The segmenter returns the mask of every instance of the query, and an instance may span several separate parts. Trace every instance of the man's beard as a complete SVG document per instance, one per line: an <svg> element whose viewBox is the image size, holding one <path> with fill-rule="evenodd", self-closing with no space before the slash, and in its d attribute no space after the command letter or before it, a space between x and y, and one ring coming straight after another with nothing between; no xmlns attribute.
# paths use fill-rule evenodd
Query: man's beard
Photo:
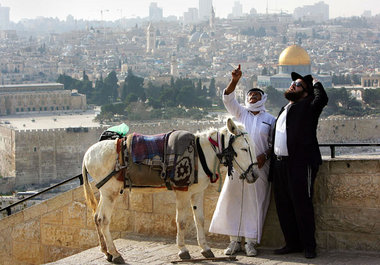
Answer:
<svg viewBox="0 0 380 265"><path fill-rule="evenodd" d="M302 97L304 92L303 90L299 91L295 91L295 92L288 90L287 89L284 93L285 98L289 100L290 101L295 102L299 101Z"/></svg>

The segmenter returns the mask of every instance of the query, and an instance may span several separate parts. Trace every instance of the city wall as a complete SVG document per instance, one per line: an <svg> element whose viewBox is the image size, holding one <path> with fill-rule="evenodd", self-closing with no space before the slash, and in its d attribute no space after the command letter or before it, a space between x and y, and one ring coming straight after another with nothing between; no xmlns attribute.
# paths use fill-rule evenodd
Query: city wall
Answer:
<svg viewBox="0 0 380 265"><path fill-rule="evenodd" d="M380 252L380 246L380 176L380 163L379 156L371 159L362 158L358 159L332 159L324 160L316 179L314 203L317 229L316 234L318 251L341 251ZM0 220L0 264L5 265L11 264L16 265L39 264L54 261L98 245L98 240L91 212L85 204L82 187L78 187L65 193L19 212ZM175 218L175 194L170 191L150 193L131 192L127 190L123 195L119 195L112 218L111 231L114 239L127 236L131 234L137 234L149 237L154 236L167 237L175 240L176 229ZM283 240L275 209L273 195L263 232L262 246L274 248L283 245ZM205 225L207 230L219 195L217 191L219 183L209 185L205 193ZM196 231L188 208L187 238L195 239ZM207 233L207 237L212 248L214 242L229 242L227 237Z"/></svg>
<svg viewBox="0 0 380 265"><path fill-rule="evenodd" d="M7 182L4 178L4 177L8 177L10 176L15 177L15 144L14 140L15 138L15 132L12 130L8 128L0 126L0 182L4 182L3 185ZM14 182L14 180L9 180L9 182Z"/></svg>
<svg viewBox="0 0 380 265"><path fill-rule="evenodd" d="M81 173L81 169L82 159L86 151L92 144L96 142L104 128L99 127L97 128L72 128L44 130L33 130L17 131L15 141L16 151L15 149L16 163L16 187L26 186L36 184L42 185L63 180Z"/></svg>

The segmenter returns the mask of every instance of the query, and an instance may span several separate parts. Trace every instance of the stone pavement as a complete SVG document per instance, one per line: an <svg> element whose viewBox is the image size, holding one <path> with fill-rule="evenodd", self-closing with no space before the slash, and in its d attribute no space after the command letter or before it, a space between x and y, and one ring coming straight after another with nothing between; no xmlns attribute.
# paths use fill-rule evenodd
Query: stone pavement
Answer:
<svg viewBox="0 0 380 265"><path fill-rule="evenodd" d="M290 254L281 256L273 255L273 249L267 249L259 248L259 253L257 257L246 257L244 251L237 254L237 261L226 261L212 262L212 261L193 263L186 262L177 264L251 264L266 265L315 264L329 264L354 265L358 264L363 265L376 265L380 264L380 253L363 253L341 252L318 252L316 259L308 259L304 258L302 253ZM178 250L175 244L175 240L166 238L153 238L147 239L146 237L128 236L127 238L115 240L115 244L118 250L122 255L126 263L131 265L152 264L158 265L161 264L172 264L171 261L179 260L177 254ZM98 247L89 249L77 254L49 264L54 265L108 265L113 263L107 262L104 256L100 251ZM223 250L226 246L220 243L211 243L210 245L216 257L224 257ZM200 253L200 249L194 242L189 242L188 248L193 258L204 258Z"/></svg>

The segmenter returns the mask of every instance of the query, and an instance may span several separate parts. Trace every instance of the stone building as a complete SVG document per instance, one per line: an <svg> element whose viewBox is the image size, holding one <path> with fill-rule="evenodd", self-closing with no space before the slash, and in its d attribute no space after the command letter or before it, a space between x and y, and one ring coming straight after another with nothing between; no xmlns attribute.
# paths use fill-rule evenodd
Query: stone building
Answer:
<svg viewBox="0 0 380 265"><path fill-rule="evenodd" d="M45 84L34 84L12 85L6 85L0 86L0 116L25 113L41 113L74 110L85 110L87 107L86 100L86 96L70 90L65 90L63 84L55 83L47 83Z"/></svg>
<svg viewBox="0 0 380 265"><path fill-rule="evenodd" d="M361 79L361 86L364 87L372 88L376 88L380 87L380 73L375 73L377 74L371 74L362 76Z"/></svg>
<svg viewBox="0 0 380 265"><path fill-rule="evenodd" d="M152 24L153 23L149 23L149 25L147 29L146 37L147 39L146 48L146 52L152 54L154 54L156 49L156 31Z"/></svg>

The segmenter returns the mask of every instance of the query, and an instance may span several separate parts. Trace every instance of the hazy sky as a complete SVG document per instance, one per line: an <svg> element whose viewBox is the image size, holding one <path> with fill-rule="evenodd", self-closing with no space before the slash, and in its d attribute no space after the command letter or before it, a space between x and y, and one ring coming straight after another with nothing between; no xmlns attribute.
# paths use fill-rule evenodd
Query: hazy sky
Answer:
<svg viewBox="0 0 380 265"><path fill-rule="evenodd" d="M147 17L149 13L149 6L151 2L157 2L159 7L163 7L164 16L173 15L180 16L191 7L198 7L199 0L138 0L134 1L130 0L0 0L1 6L6 6L11 8L10 13L10 21L17 22L23 18L34 18L39 16L50 17L57 17L60 19L66 19L67 15L71 14L77 19L101 19L101 10L103 10L103 20L115 20L123 17L130 18L139 16L142 17ZM330 18L341 16L360 16L364 10L371 10L373 15L380 13L380 0L324 0L324 2L330 6ZM319 2L318 0L239 0L243 7L243 12L249 13L250 9L254 8L260 13L265 13L268 1L269 13L280 12L280 10L286 11L292 13L295 8L300 6L313 4ZM226 17L231 11L235 0L213 0L213 4L215 11L217 17Z"/></svg>

